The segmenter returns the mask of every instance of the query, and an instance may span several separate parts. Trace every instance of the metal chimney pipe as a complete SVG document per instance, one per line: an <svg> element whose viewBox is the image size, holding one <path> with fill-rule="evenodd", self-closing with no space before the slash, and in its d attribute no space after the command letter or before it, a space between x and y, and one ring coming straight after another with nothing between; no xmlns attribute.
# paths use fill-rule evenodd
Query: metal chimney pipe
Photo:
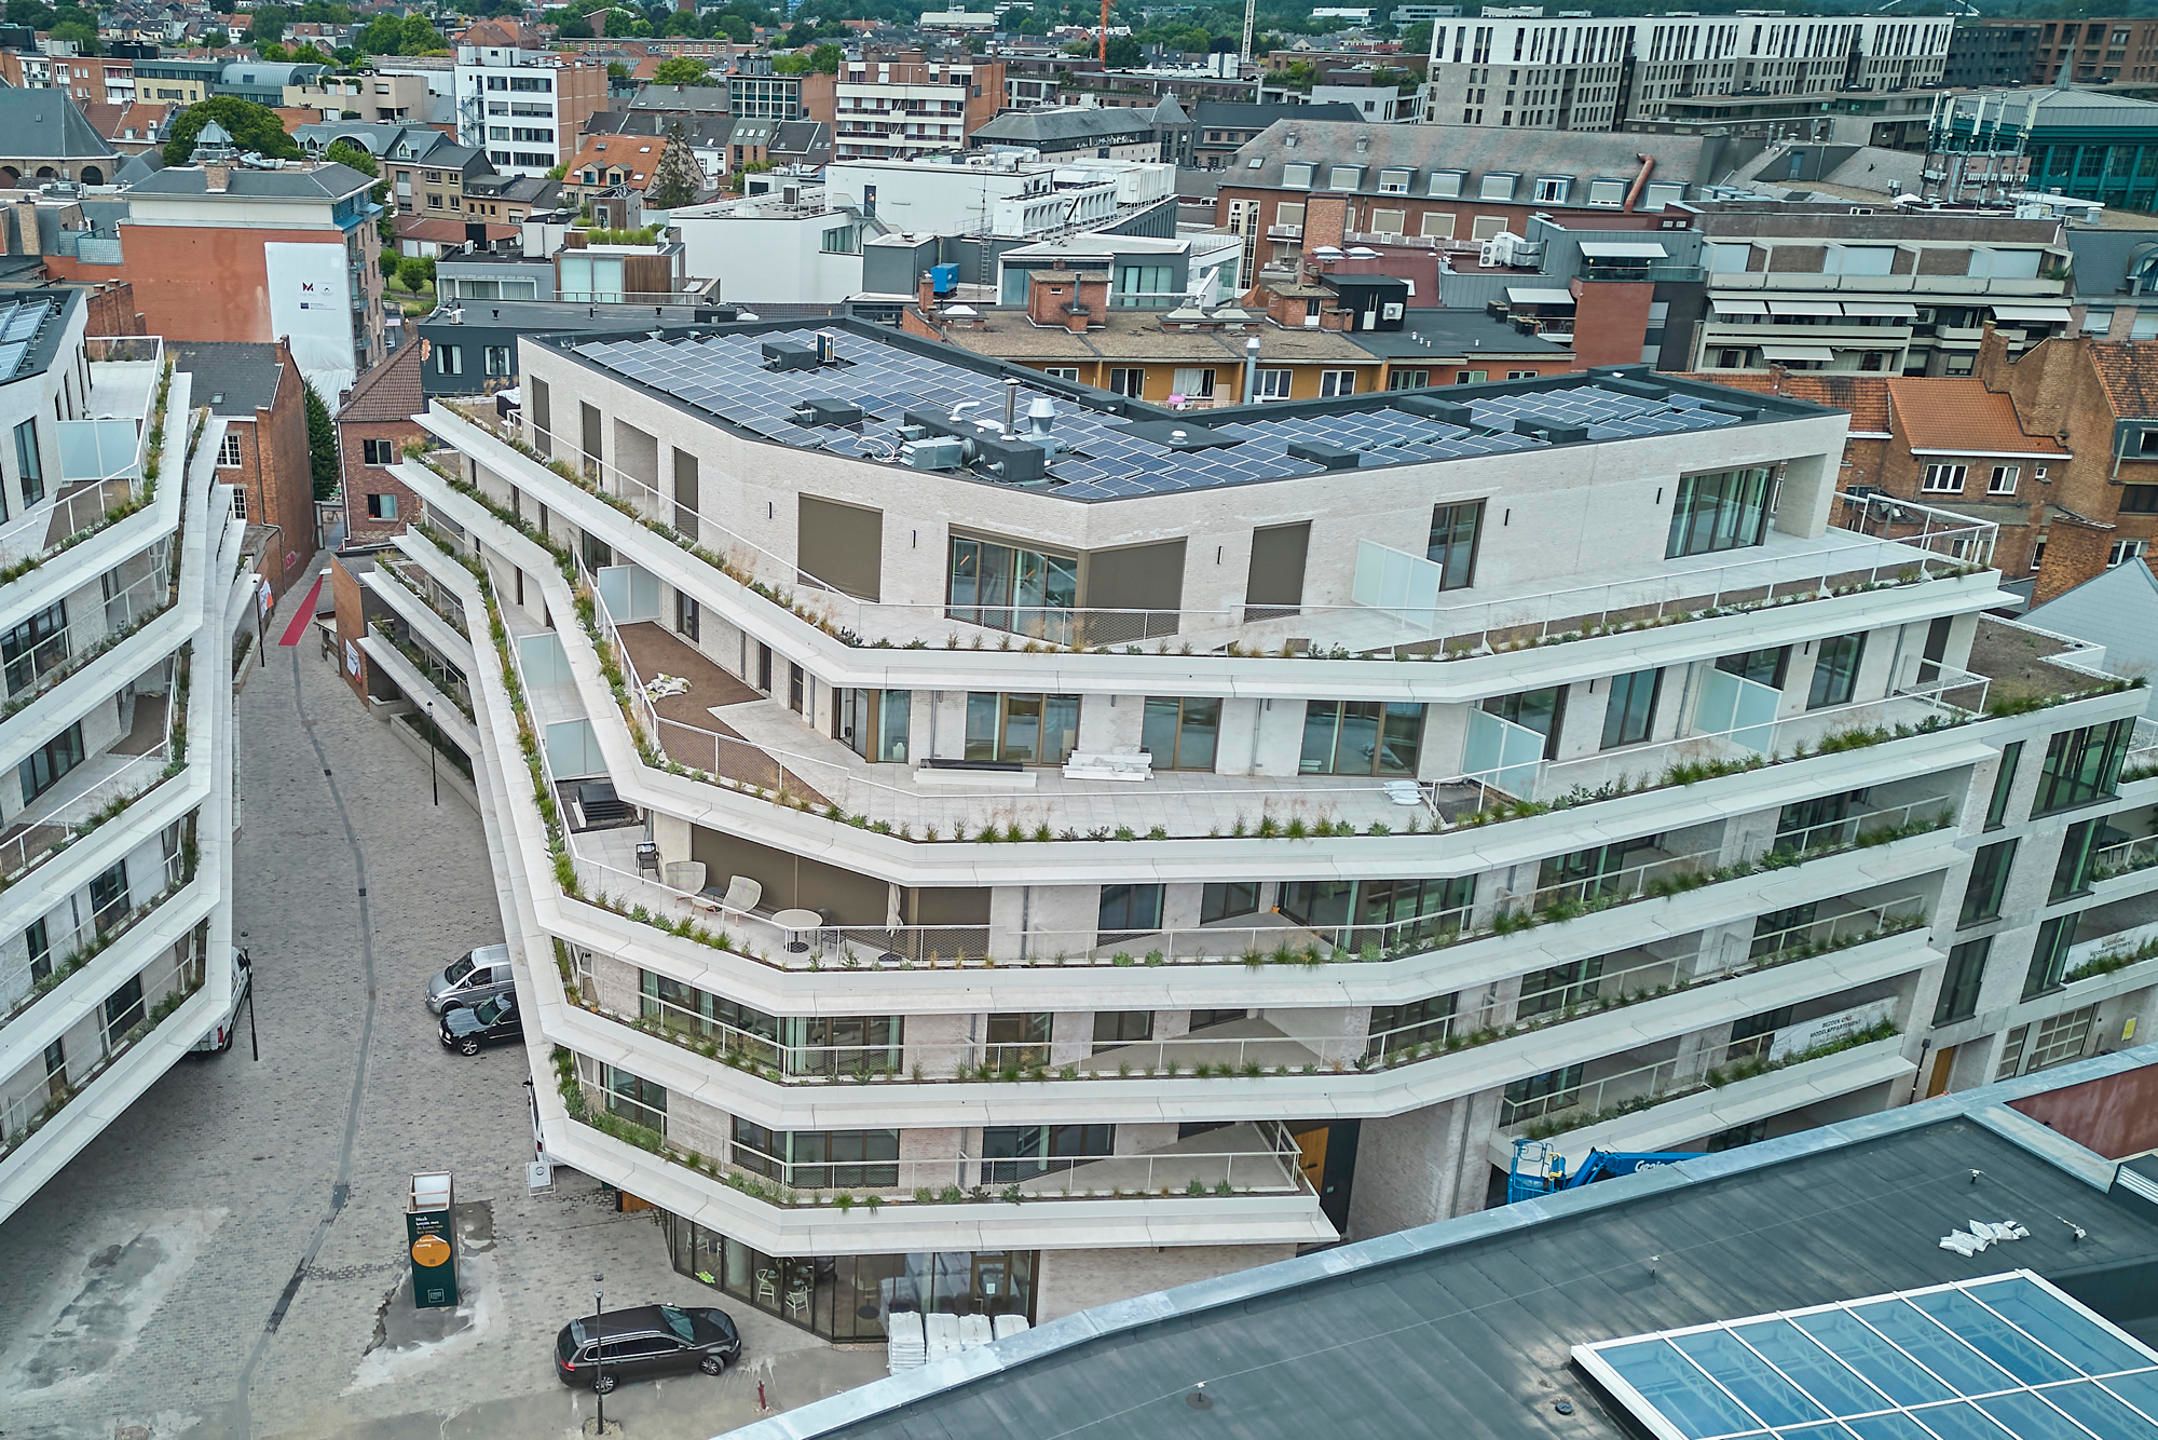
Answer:
<svg viewBox="0 0 2158 1440"><path fill-rule="evenodd" d="M1260 337L1252 336L1246 339L1244 350L1243 403L1248 404L1256 403L1256 384L1257 362L1261 346Z"/></svg>
<svg viewBox="0 0 2158 1440"><path fill-rule="evenodd" d="M1016 405L1020 382L1014 378L1005 378L1005 396L1002 434L1007 437L1015 434L1016 414Z"/></svg>

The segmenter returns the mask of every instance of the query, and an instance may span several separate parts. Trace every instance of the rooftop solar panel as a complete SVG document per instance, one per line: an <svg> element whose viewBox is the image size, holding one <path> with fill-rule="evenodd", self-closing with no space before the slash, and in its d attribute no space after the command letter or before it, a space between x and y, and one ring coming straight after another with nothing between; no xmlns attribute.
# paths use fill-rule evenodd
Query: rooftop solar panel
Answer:
<svg viewBox="0 0 2158 1440"><path fill-rule="evenodd" d="M1647 1432L1661 1440L2158 1440L2158 1351L2151 1350L2027 1270L1809 1309L1574 1346L1573 1356Z"/></svg>
<svg viewBox="0 0 2158 1440"><path fill-rule="evenodd" d="M1241 418L1208 427L1225 444L1185 451L1126 429L1127 417L1058 395L1053 434L1060 448L1047 468L1056 493L1077 499L1168 493L1320 473L1322 466L1288 454L1289 445L1312 441L1355 451L1361 468L1432 462L1541 447L1552 443L1538 435L1515 433L1516 422L1584 426L1592 439L1620 439L1738 423L1737 415L1688 409L1668 399L1609 390L1590 382L1469 398L1475 429L1404 410L1375 396L1365 408ZM681 404L767 440L876 462L894 459L906 411L945 414L966 403L975 421L1000 419L1008 395L1003 378L851 333L842 338L840 363L818 368L813 383L818 395L861 406L865 419L845 432L801 421L795 411L807 374L765 368L766 344L815 345L819 331L809 328L662 339L593 340L571 347L586 361L662 392ZM17 318L0 308L0 375L7 374L9 327ZM1021 387L1020 410L1040 392Z"/></svg>

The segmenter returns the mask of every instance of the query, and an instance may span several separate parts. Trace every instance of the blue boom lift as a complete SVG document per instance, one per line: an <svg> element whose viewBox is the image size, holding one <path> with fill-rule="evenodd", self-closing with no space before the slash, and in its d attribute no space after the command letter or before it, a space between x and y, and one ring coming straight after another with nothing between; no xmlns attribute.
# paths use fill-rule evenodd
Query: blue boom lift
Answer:
<svg viewBox="0 0 2158 1440"><path fill-rule="evenodd" d="M1514 1142L1513 1166L1508 1179L1507 1200L1509 1204L1658 1166L1699 1158L1704 1152L1616 1152L1598 1148L1589 1150L1580 1166L1569 1173L1565 1156L1546 1141L1518 1137Z"/></svg>

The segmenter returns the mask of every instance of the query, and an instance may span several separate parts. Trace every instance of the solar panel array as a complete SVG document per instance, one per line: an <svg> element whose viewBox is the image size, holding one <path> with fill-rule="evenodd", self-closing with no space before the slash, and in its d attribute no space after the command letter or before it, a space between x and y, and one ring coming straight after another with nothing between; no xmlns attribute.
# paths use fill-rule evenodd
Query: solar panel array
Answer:
<svg viewBox="0 0 2158 1440"><path fill-rule="evenodd" d="M1651 1434L1666 1440L2158 1440L2158 1356L2033 1274L2019 1271L1920 1290L1575 1347L1573 1354Z"/></svg>
<svg viewBox="0 0 2158 1440"><path fill-rule="evenodd" d="M16 378L44 325L57 312L58 304L48 296L14 300L0 305L0 383Z"/></svg>
<svg viewBox="0 0 2158 1440"><path fill-rule="evenodd" d="M1131 418L1056 396L1055 452L1047 470L1053 494L1091 500L1171 493L1324 473L1322 464L1287 453L1292 443L1317 442L1355 451L1359 468L1426 462L1547 447L1549 440L1517 429L1524 422L1585 427L1591 441L1683 432L1739 423L1737 414L1701 409L1693 396L1650 397L1585 383L1468 400L1472 425L1449 424L1386 404L1320 415L1262 416L1211 423L1205 411L1184 416L1191 428L1227 442L1188 449L1130 431ZM1000 418L1006 397L1002 377L848 332L838 362L811 370L766 369L762 347L775 341L815 347L817 331L803 329L587 342L573 347L579 357L672 397L680 403L769 441L883 462L896 458L904 414L910 409L943 415L971 401L975 419ZM820 426L798 411L811 398L851 402L864 412L859 426ZM1035 393L1022 390L1020 414Z"/></svg>

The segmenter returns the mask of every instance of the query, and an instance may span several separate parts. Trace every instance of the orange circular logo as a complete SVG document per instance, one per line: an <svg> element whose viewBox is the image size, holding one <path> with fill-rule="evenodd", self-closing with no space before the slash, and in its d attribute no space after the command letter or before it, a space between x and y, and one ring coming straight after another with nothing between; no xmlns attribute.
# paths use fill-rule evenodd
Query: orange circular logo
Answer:
<svg viewBox="0 0 2158 1440"><path fill-rule="evenodd" d="M414 1261L422 1267L435 1268L447 1263L451 1257L452 1251L450 1244L439 1236L423 1235L411 1244L411 1254Z"/></svg>

